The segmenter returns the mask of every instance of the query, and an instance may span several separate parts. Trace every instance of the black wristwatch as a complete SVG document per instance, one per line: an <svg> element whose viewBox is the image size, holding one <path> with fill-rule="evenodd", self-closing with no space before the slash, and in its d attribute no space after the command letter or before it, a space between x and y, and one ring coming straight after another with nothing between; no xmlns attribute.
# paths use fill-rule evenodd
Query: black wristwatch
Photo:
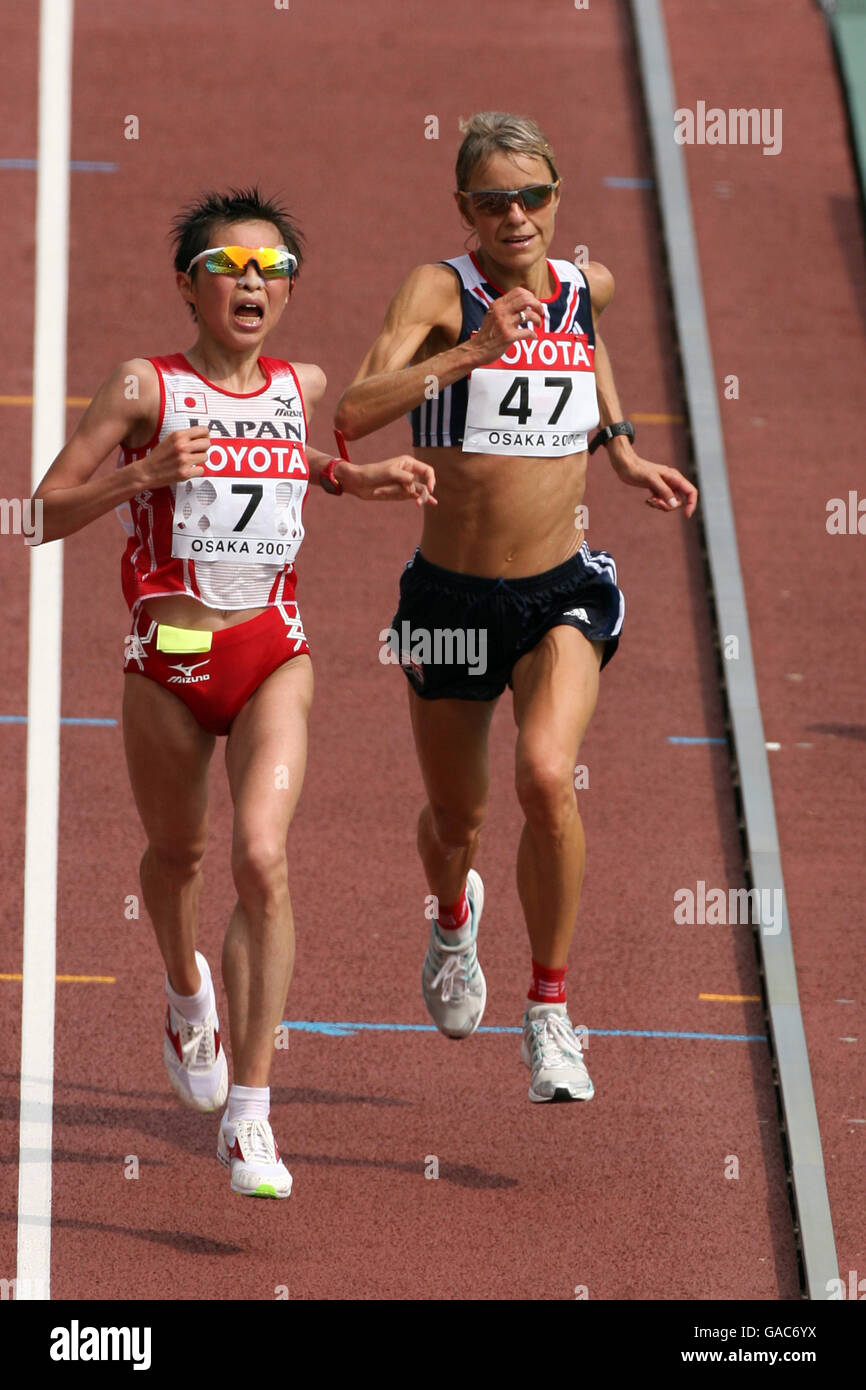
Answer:
<svg viewBox="0 0 866 1390"><path fill-rule="evenodd" d="M588 451L591 456L600 446L606 445L615 437L621 435L627 436L632 443L635 437L635 430L630 421L624 420L607 426L600 430L588 445Z"/></svg>

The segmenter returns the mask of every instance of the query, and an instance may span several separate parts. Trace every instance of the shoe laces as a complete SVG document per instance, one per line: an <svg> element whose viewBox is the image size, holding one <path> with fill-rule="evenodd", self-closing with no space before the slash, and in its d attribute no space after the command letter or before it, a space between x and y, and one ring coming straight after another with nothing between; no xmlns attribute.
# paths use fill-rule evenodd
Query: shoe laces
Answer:
<svg viewBox="0 0 866 1390"><path fill-rule="evenodd" d="M276 1147L272 1129L267 1121L256 1119L235 1122L235 1136L243 1153L245 1161L262 1163L268 1165L275 1166L277 1162Z"/></svg>
<svg viewBox="0 0 866 1390"><path fill-rule="evenodd" d="M191 1023L173 1010L181 1045L184 1065L211 1066L215 1063L214 1020L211 1014L203 1024Z"/></svg>
<svg viewBox="0 0 866 1390"><path fill-rule="evenodd" d="M216 1060L215 1049L214 1030L211 1020L202 1027L202 1034L195 1055L195 1065L200 1066L213 1066Z"/></svg>
<svg viewBox="0 0 866 1390"><path fill-rule="evenodd" d="M430 984L432 989L441 988L441 996L443 1003L448 1003L453 997L456 1001L465 995L474 953L471 947L464 952L449 954Z"/></svg>
<svg viewBox="0 0 866 1390"><path fill-rule="evenodd" d="M550 1014L531 1021L532 1037L536 1058L544 1068L568 1065L571 1058L582 1061L582 1051L580 1042L568 1017L557 1014Z"/></svg>

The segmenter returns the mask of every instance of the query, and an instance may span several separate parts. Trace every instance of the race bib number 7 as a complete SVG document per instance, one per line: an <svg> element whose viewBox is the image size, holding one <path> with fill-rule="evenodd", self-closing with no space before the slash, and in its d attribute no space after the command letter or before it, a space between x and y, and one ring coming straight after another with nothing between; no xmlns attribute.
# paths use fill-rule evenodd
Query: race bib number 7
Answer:
<svg viewBox="0 0 866 1390"><path fill-rule="evenodd" d="M294 560L304 536L302 506L308 483L308 467L304 453L297 445L291 449L264 444L249 445L242 441L227 441L210 449L206 465L207 475L176 483L172 532L172 556L204 562L227 558L241 563L282 565ZM286 462L293 455L294 469ZM300 476L285 476L288 471Z"/></svg>
<svg viewBox="0 0 866 1390"><path fill-rule="evenodd" d="M463 450L469 452L533 456L563 456L586 448L586 433L600 422L593 363L594 351L583 334L546 334L513 343L497 361L471 372Z"/></svg>

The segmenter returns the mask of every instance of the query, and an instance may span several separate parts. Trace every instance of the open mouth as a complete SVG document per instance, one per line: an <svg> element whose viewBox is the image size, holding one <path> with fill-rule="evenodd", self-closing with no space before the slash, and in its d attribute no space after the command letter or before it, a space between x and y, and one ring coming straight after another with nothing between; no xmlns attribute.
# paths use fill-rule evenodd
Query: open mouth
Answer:
<svg viewBox="0 0 866 1390"><path fill-rule="evenodd" d="M264 310L262 305L255 301L242 301L235 308L233 312L234 321L246 327L257 327L261 322L264 316Z"/></svg>
<svg viewBox="0 0 866 1390"><path fill-rule="evenodd" d="M529 245L533 238L534 234L504 238L505 244L519 248Z"/></svg>

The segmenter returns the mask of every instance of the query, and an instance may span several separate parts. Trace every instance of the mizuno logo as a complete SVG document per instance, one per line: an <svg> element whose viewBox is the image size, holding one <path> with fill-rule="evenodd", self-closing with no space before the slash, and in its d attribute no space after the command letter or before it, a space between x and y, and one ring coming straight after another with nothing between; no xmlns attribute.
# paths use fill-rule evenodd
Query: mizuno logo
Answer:
<svg viewBox="0 0 866 1390"><path fill-rule="evenodd" d="M167 668L182 673L169 677L167 683L196 683L210 680L209 673L197 675L191 674L197 669L208 664L209 658L204 661L190 664L179 663Z"/></svg>
<svg viewBox="0 0 866 1390"><path fill-rule="evenodd" d="M199 667L207 664L207 660L197 663L186 664L180 663L168 668L172 670L179 670L185 677L190 677L193 671Z"/></svg>

